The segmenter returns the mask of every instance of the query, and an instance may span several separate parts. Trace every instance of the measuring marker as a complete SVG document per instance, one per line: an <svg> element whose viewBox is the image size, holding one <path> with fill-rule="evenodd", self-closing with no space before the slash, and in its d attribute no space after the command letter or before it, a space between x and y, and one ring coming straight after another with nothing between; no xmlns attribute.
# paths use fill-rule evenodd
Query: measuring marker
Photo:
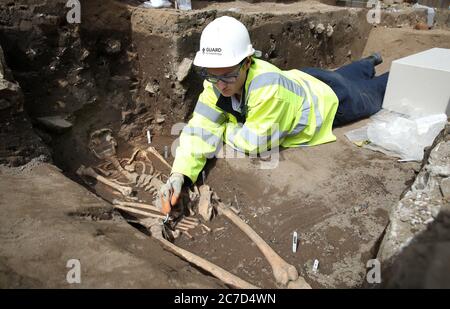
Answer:
<svg viewBox="0 0 450 309"><path fill-rule="evenodd" d="M296 231L295 230L293 234L292 245L292 249L293 253L296 253L297 249L298 237L298 235Z"/></svg>
<svg viewBox="0 0 450 309"><path fill-rule="evenodd" d="M317 272L319 264L319 262L316 258L313 265L313 272Z"/></svg>
<svg viewBox="0 0 450 309"><path fill-rule="evenodd" d="M151 137L150 130L147 130L147 134L148 144L151 144Z"/></svg>
<svg viewBox="0 0 450 309"><path fill-rule="evenodd" d="M164 146L164 156L166 160L168 156L168 146Z"/></svg>

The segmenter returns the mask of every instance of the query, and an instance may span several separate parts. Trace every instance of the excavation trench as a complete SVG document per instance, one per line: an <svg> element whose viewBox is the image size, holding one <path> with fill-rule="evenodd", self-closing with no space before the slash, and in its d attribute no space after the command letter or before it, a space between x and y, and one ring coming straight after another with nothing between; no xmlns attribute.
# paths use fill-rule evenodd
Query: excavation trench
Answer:
<svg viewBox="0 0 450 309"><path fill-rule="evenodd" d="M118 160L130 158L136 149L146 150L148 146L147 130L151 133L151 145L172 164L172 151L177 135L172 133L175 124L187 121L194 107L202 82L192 71L182 72L180 65L185 58L193 58L201 31L206 24L217 16L229 14L239 18L248 26L257 48L263 51L263 58L283 68L300 68L306 66L318 66L331 69L380 49L378 39L384 39L386 43L381 48L386 60L378 69L378 74L387 71L391 61L402 56L438 45L449 48L448 30L433 30L428 33L416 33L409 28L418 16L402 17L407 29L373 28L365 21L366 11L306 2L283 5L265 3L254 5L244 2L208 3L199 1L197 9L187 13L171 10L147 10L137 7L137 1L83 1L83 22L79 25L68 25L57 9L64 5L64 0L57 3L22 7L13 3L9 14L11 25L2 29L0 40L7 63L23 91L25 110L33 124L33 133L50 148L52 161L69 177L110 203L115 199L125 199L102 184L76 174L80 166L99 166L105 162L95 157L88 147L91 132L104 128L111 129L118 144L116 151ZM207 163L204 181L227 203L240 210L240 215L281 257L294 266L312 287L360 287L364 285L367 261L377 255L380 239L389 221L389 212L407 186L414 180L418 164L397 162L392 158L355 147L344 138L344 133L365 123L365 121L335 129L338 142L311 148L282 150L277 167L269 170L259 168L261 162L255 158L217 159ZM212 262L259 287L270 288L277 287L269 265L257 248L238 228L220 215L206 223L210 232L199 226L189 231L192 238L183 235L175 240L175 244ZM75 219L110 220L111 213L85 210L68 214ZM44 14L41 19L33 20L29 29L23 24L14 25L12 20L24 18L25 12ZM46 123L41 117L56 116L70 122L70 128ZM151 157L155 169L167 176L170 171L156 157ZM134 200L154 204L153 195L140 191ZM300 235L297 253L292 253L292 234L295 230ZM335 30L329 36L317 30L319 24ZM315 259L320 261L318 272L311 269ZM7 135L7 142L16 143L16 136Z"/></svg>

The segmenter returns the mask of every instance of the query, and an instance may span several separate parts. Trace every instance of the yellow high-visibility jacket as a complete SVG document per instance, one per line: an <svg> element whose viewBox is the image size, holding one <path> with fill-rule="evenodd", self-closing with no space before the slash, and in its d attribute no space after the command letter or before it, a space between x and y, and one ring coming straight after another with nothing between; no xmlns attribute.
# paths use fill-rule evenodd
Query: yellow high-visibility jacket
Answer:
<svg viewBox="0 0 450 309"><path fill-rule="evenodd" d="M257 59L253 59L244 87L244 93L241 98L242 113L237 115L231 108L231 99L221 96L219 91L208 81L204 81L204 90L200 95L192 117L181 133L172 172L177 172L185 175L195 182L207 159L213 156L223 143L223 141L235 149L248 154L260 153L277 146L292 147L317 145L337 140L332 131L332 126L338 105L338 98L331 88L326 84L312 76L298 70L283 71L270 63Z"/></svg>

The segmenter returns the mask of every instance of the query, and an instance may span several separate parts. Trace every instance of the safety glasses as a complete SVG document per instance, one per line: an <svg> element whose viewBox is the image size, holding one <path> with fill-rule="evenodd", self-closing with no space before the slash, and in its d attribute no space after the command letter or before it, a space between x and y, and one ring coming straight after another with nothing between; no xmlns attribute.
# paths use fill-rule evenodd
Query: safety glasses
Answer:
<svg viewBox="0 0 450 309"><path fill-rule="evenodd" d="M208 74L207 70L208 69L204 68L199 69L198 73L200 76L213 84L215 84L219 82L219 80L227 84L234 83L237 79L240 73L240 71L244 64L246 59L244 59L239 65L239 67L234 71L228 74L224 75L212 75Z"/></svg>

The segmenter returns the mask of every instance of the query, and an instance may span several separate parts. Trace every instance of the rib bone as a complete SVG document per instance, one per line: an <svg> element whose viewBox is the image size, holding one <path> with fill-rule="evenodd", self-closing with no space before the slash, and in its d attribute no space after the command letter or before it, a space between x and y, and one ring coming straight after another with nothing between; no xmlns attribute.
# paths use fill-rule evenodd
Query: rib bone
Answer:
<svg viewBox="0 0 450 309"><path fill-rule="evenodd" d="M152 213L144 211L129 207L117 205L114 205L115 208L120 209L129 213L132 213L148 217L156 218L161 219L165 219L166 217L167 216Z"/></svg>
<svg viewBox="0 0 450 309"><path fill-rule="evenodd" d="M120 201L115 199L112 201L113 205L116 205L130 207L136 207L154 211L159 212L157 213L163 215L157 207L149 204L140 203L132 202L128 202Z"/></svg>
<svg viewBox="0 0 450 309"><path fill-rule="evenodd" d="M132 188L119 185L99 175L90 167L86 168L82 164L78 170L77 169L77 174L81 176L87 176L91 177L104 184L120 192L122 195L127 196L131 195L132 191Z"/></svg>

